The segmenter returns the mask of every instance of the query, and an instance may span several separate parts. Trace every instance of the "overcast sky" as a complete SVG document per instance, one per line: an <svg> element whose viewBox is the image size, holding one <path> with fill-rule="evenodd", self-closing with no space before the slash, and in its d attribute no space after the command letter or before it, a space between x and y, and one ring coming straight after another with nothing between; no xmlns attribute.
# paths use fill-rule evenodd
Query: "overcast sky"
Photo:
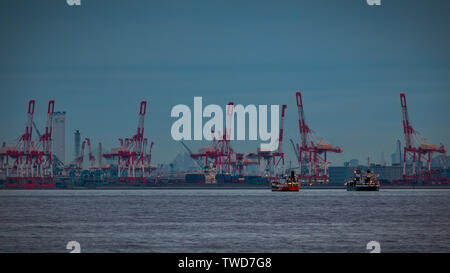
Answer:
<svg viewBox="0 0 450 273"><path fill-rule="evenodd" d="M327 142L340 146L345 152L330 157L335 166L353 158L366 161L368 154L378 163L383 145L388 163L397 138L403 142L399 93L406 92L412 125L430 142L450 146L449 112L450 84L450 1L424 0L382 1L382 7L368 6L365 0L255 1L242 0L124 1L81 0L81 7L68 6L65 0L43 1L8 0L0 2L0 139L11 143L24 131L27 103L30 98L36 99L35 121L43 129L48 99L56 99L55 110L67 112L67 159L73 159L73 131L78 130L95 144L101 140L105 148L118 147L118 138L131 137L136 131L139 101L148 100L145 135L155 143L153 160L157 163L170 161L184 148L170 138L170 128L174 120L169 113L175 104L186 104L193 107L193 96L202 96L204 104L218 104L224 107L228 101L243 104L287 104L284 149L290 158L295 159L288 139L299 140L295 94L296 90L302 90L307 124ZM259 145L256 141L232 143L238 151L254 152ZM205 144L189 140L188 145L195 150Z"/></svg>

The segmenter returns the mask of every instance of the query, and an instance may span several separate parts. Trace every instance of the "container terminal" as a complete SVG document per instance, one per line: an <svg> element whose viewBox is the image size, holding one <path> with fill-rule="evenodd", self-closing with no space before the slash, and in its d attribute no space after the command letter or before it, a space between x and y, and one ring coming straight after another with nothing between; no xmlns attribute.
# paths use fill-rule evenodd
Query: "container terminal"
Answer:
<svg viewBox="0 0 450 273"><path fill-rule="evenodd" d="M181 140L180 144L197 166L197 171L174 171L171 163L168 170L164 164L152 165L152 150L155 144L144 136L145 117L147 110L147 101L141 101L139 105L137 128L135 134L128 138L119 138L118 146L102 153L102 143L98 142L98 155L93 154L91 139L87 137L81 142L80 131L75 131L75 158L67 165L57 156L62 152L53 140L54 127L59 118L53 99L48 102L46 125L41 134L33 119L34 115L35 101L31 99L27 105L25 130L14 143L2 142L0 149L0 188L13 189L80 188L123 188L130 187L143 188L165 186L216 186L270 188L275 180L297 170L295 181L301 186L317 187L330 186L330 163L327 157L329 153L342 153L342 148L323 142L321 138L317 138L306 122L301 92L295 92L300 143L296 143L290 138L291 146L295 153L298 167L285 168L285 155L283 151L284 123L287 105L282 105L281 111L278 147L276 151L266 151L258 149L250 153L240 153L232 148L230 138L230 130L226 129L222 137L216 138L213 130L210 145L194 152ZM418 134L413 128L409 119L405 93L400 93L400 100L402 123L405 145L400 153L402 160L397 169L401 170L401 175L397 178L383 181L380 177L380 184L387 185L409 186L422 185L450 185L447 166L445 147L427 143L425 138L421 144L413 138ZM234 102L230 102L227 106L227 115L233 115ZM438 159L442 161L442 168L433 168L431 162ZM249 168L257 168L257 175L249 172ZM342 187L346 180L342 178ZM86 156L89 162L84 162ZM228 123L226 128L231 128Z"/></svg>

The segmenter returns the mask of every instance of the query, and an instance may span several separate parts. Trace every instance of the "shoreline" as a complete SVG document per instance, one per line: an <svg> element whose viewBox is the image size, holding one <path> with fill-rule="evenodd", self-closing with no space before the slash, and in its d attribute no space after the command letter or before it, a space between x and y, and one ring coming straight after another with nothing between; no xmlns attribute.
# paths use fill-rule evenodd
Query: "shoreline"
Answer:
<svg viewBox="0 0 450 273"><path fill-rule="evenodd" d="M252 190L270 190L271 188L266 185L215 185L175 185L165 184L167 185L137 185L133 186L127 185L121 185L105 186L101 185L97 186L76 186L68 188L64 187L46 188L42 189L38 188L33 189L44 190L165 190L169 189L180 190ZM385 189L393 190L402 189L433 189L437 190L442 189L450 189L450 185L416 185L412 186L392 185L384 185L380 186L380 190ZM329 190L333 189L340 190L346 190L346 186L342 185L314 185L312 186L301 186L299 190ZM12 189L5 188L3 184L0 190L29 190L31 189L15 188L10 188Z"/></svg>

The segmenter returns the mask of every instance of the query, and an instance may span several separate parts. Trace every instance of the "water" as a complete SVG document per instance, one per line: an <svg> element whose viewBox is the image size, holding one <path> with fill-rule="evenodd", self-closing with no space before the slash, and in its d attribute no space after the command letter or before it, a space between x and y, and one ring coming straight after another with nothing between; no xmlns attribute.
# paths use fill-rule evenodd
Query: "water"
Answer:
<svg viewBox="0 0 450 273"><path fill-rule="evenodd" d="M302 190L296 193L272 192L268 190L170 190L0 190L0 252L68 252L65 245L70 241L79 241L82 252L367 252L366 244L373 240L380 242L382 252L450 252L450 190L382 190L378 192L347 192L343 190Z"/></svg>

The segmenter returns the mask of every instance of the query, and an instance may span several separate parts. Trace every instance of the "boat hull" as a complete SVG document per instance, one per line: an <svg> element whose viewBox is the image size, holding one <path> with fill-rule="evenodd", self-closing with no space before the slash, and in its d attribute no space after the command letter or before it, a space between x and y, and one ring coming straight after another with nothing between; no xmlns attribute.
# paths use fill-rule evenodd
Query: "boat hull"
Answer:
<svg viewBox="0 0 450 273"><path fill-rule="evenodd" d="M354 185L350 186L347 186L347 191L379 191L379 186L369 185Z"/></svg>
<svg viewBox="0 0 450 273"><path fill-rule="evenodd" d="M297 184L296 186L272 186L272 191L278 191L293 192L297 192L301 189L300 188Z"/></svg>

